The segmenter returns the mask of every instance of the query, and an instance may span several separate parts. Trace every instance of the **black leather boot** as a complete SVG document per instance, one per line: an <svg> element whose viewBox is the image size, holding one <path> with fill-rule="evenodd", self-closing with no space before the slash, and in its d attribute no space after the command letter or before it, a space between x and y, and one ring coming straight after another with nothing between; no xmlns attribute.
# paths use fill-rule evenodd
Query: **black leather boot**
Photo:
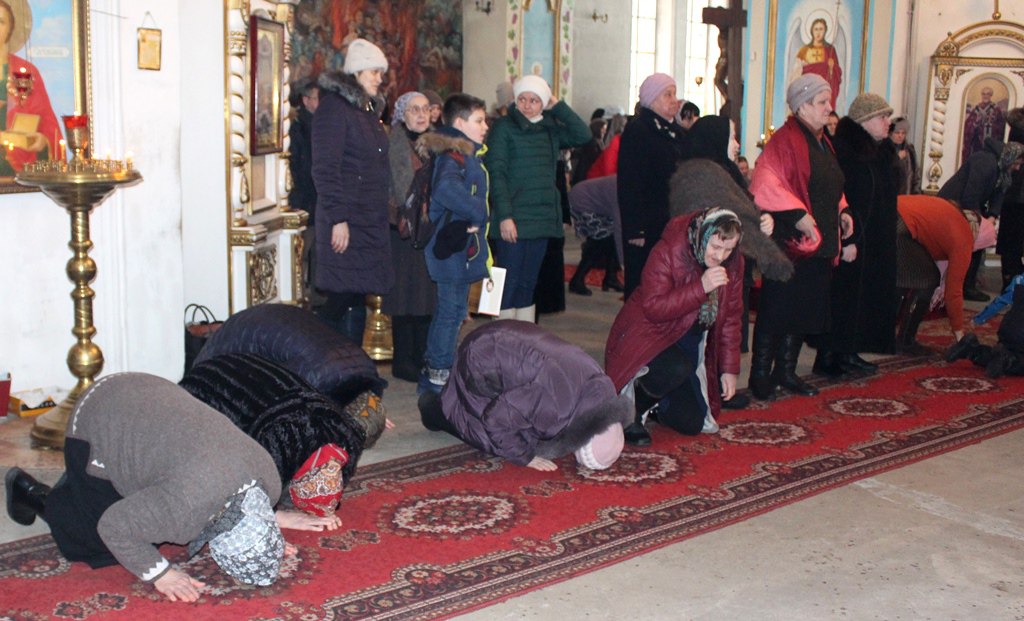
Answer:
<svg viewBox="0 0 1024 621"><path fill-rule="evenodd" d="M796 375L796 368L803 341L803 335L785 335L781 338L777 353L776 362L773 376L779 386L795 394L806 396L815 396L819 391Z"/></svg>
<svg viewBox="0 0 1024 621"><path fill-rule="evenodd" d="M842 376L846 372L837 359L837 354L832 350L819 346L812 370L815 374L833 378Z"/></svg>
<svg viewBox="0 0 1024 621"><path fill-rule="evenodd" d="M602 283L602 291L613 291L621 293L625 290L622 282L619 277L621 267L619 262L618 253L613 235L599 241L602 245L601 255L603 255L605 270L605 276Z"/></svg>
<svg viewBox="0 0 1024 621"><path fill-rule="evenodd" d="M635 419L633 423L624 428L624 433L625 443L636 446L647 446L651 444L652 438L643 423L644 414L658 403L658 399L652 396L644 390L639 380L634 383L634 393Z"/></svg>
<svg viewBox="0 0 1024 621"><path fill-rule="evenodd" d="M775 396L775 384L772 378L772 363L775 357L778 341L776 335L764 333L755 328L751 354L751 366L748 387L753 397L759 400L772 400Z"/></svg>
<svg viewBox="0 0 1024 621"><path fill-rule="evenodd" d="M597 256L597 243L588 239L583 242L581 249L581 257L580 262L575 272L568 285L568 290L572 293L584 296L591 296L592 292L585 284L586 277L591 268L594 267Z"/></svg>
<svg viewBox="0 0 1024 621"><path fill-rule="evenodd" d="M840 353L836 355L836 359L840 367L847 372L869 374L876 373L878 369L877 365L861 358L857 353Z"/></svg>
<svg viewBox="0 0 1024 621"><path fill-rule="evenodd" d="M898 353L915 356L927 355L933 352L916 341L916 334L920 325L928 311L932 290L916 289L906 291L901 306L901 316L897 331L896 346Z"/></svg>
<svg viewBox="0 0 1024 621"><path fill-rule="evenodd" d="M42 483L15 466L9 470L5 477L5 485L7 505L7 512L11 519L17 523L27 526L33 524L37 516L43 516L46 500L52 488Z"/></svg>

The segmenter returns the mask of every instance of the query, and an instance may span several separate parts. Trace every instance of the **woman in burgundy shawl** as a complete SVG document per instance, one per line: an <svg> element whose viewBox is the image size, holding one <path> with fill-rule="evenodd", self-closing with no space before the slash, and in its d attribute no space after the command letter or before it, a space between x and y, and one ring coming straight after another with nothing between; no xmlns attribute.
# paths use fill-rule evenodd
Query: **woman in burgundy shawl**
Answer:
<svg viewBox="0 0 1024 621"><path fill-rule="evenodd" d="M750 189L759 208L772 213L775 220L773 237L793 261L795 271L792 279L786 282L764 278L760 296L754 335L749 386L753 395L761 400L771 398L777 385L797 394L812 396L818 392L794 373L804 337L829 331L830 315L829 303L831 272L840 255L840 235L845 238L853 234L853 220L845 211L847 206L843 193L844 177L831 145L823 131L831 111L831 89L825 78L810 72L791 83L787 90L787 102L793 113L767 144L757 162ZM854 257L843 256L843 260L852 261Z"/></svg>

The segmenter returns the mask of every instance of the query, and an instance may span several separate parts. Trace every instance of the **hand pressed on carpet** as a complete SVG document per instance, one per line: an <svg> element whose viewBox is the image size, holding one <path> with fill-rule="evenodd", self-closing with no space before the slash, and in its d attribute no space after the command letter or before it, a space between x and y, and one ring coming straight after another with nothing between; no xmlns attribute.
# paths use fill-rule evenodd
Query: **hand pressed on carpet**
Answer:
<svg viewBox="0 0 1024 621"><path fill-rule="evenodd" d="M334 530L341 526L341 520L337 515L333 514L323 517L313 515L297 511L283 510L279 510L275 514L279 528L308 531L315 531Z"/></svg>
<svg viewBox="0 0 1024 621"><path fill-rule="evenodd" d="M152 583L157 591L164 595L171 601L194 602L200 598L200 589L206 587L204 583L175 568L171 568Z"/></svg>

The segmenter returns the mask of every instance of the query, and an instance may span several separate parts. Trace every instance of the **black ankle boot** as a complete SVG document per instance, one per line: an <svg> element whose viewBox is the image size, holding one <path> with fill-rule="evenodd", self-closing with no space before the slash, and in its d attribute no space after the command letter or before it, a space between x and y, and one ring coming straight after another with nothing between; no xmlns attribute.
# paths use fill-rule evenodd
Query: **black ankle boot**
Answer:
<svg viewBox="0 0 1024 621"><path fill-rule="evenodd" d="M46 499L51 490L50 486L41 483L19 468L15 467L9 470L5 477L5 486L7 502L7 512L11 519L17 523L28 526L34 523L36 517L44 514Z"/></svg>
<svg viewBox="0 0 1024 621"><path fill-rule="evenodd" d="M842 376L846 372L842 366L838 362L836 352L825 348L819 347L812 370L815 374L833 378Z"/></svg>
<svg viewBox="0 0 1024 621"><path fill-rule="evenodd" d="M763 333L755 329L751 353L751 366L748 387L753 397L759 400L770 400L775 398L775 386L771 372L777 346L777 339L775 335Z"/></svg>
<svg viewBox="0 0 1024 621"><path fill-rule="evenodd" d="M878 368L876 364L869 362L865 360L855 353L841 353L836 355L836 360L841 368L846 371L857 373L872 374L877 372Z"/></svg>
<svg viewBox="0 0 1024 621"><path fill-rule="evenodd" d="M814 396L818 394L818 390L811 385L803 381L796 373L797 364L803 340L802 335L786 335L781 338L777 353L774 377L779 386L795 394L806 396Z"/></svg>
<svg viewBox="0 0 1024 621"><path fill-rule="evenodd" d="M589 240L585 240L581 247L581 258L576 270L568 285L568 290L572 293L585 296L592 296L592 291L586 287L585 279L589 271L596 263L598 249L595 241Z"/></svg>
<svg viewBox="0 0 1024 621"><path fill-rule="evenodd" d="M635 421L624 429L624 437L627 444L638 446L647 446L651 444L652 439L649 433L644 426L643 421L644 414L646 413L658 403L658 400L645 391L638 380L634 384Z"/></svg>

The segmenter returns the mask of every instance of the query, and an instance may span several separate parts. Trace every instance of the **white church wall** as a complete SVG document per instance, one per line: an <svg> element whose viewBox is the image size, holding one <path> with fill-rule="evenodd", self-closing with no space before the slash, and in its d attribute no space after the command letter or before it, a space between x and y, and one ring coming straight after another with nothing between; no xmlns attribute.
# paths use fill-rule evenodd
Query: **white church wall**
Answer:
<svg viewBox="0 0 1024 621"><path fill-rule="evenodd" d="M598 4L576 1L576 14L573 21L574 43L572 108L587 121L595 108L611 105L621 106L627 113L631 112L629 88L631 30L631 0L613 0ZM595 11L600 15L596 22L592 17ZM608 17L607 22L601 20L606 13Z"/></svg>
<svg viewBox="0 0 1024 621"><path fill-rule="evenodd" d="M105 361L101 376L122 371L145 371L175 380L180 376L183 357L181 315L185 299L200 299L226 314L226 251L223 176L223 115L222 10L217 3L199 0L162 1L152 0L91 0L92 38L92 100L93 142L96 155L124 156L130 150L144 180L136 186L120 189L92 213L91 231L98 274L92 285L96 344L102 349ZM0 195L0 227L7 243L0 244L0 262L5 268L3 303L0 307L0 325L5 326L0 351L0 365L12 371L14 391L56 384L68 388L75 382L64 359L73 342L71 284L64 271L69 257L69 215L42 194ZM136 69L136 29L143 26L162 29L162 66L160 72ZM183 202L190 214L199 214L191 224L193 230L207 231L209 239L183 249ZM185 271L192 273L190 295L185 294Z"/></svg>
<svg viewBox="0 0 1024 621"><path fill-rule="evenodd" d="M505 26L508 8L506 0L492 0L489 14L476 9L475 0L463 0L463 91L486 101L489 111L496 101L495 87L506 77L505 50L507 36Z"/></svg>

